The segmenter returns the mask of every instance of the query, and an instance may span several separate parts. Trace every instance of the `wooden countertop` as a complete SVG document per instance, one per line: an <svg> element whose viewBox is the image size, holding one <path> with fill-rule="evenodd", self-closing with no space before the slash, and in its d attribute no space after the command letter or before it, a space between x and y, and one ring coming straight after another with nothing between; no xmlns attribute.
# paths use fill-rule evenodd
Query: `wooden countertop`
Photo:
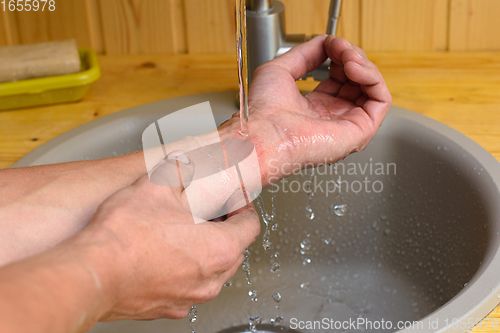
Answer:
<svg viewBox="0 0 500 333"><path fill-rule="evenodd" d="M234 55L181 55L163 56L101 56L99 60L103 76L93 85L85 98L77 103L0 112L0 169L9 167L26 154L54 137L80 125L100 117L138 105L169 98L199 93L237 89L237 75ZM500 161L500 53L378 53L368 55L379 67L385 78L393 96L393 104L418 112L444 123L466 135L481 145ZM499 321L499 328L476 329L475 332L500 332L500 306L489 315ZM308 80L298 83L302 90L312 90L316 83Z"/></svg>

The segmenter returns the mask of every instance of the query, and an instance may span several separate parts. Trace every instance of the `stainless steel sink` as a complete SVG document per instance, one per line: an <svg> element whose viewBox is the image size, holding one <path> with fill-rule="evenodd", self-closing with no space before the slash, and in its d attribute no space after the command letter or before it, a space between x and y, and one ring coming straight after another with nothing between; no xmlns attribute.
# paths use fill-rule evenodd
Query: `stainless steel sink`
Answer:
<svg viewBox="0 0 500 333"><path fill-rule="evenodd" d="M311 177L305 173L289 177L286 184L280 182L276 205L278 229L271 232L272 250L264 251L261 238L251 248L251 270L253 284L249 287L241 270L232 280L232 286L224 287L217 299L198 307L198 319L193 326L199 333L244 332L250 316L261 316L264 325L258 326L259 332L316 332L351 331L352 326L346 330L304 329L308 321L332 320L337 323L362 318L375 324L382 319L395 325L400 321L419 321L418 332L465 332L472 323L488 314L500 302L500 163L474 142L449 127L418 114L393 106L381 129L365 151L350 156L336 165L316 168L316 182L328 182L331 190L335 180L342 188L328 194L318 188L310 203L314 219L306 217L307 192L294 190ZM141 149L141 134L148 125L166 114L207 100L211 103L217 122L221 123L235 111L235 91L184 97L162 101L126 110L97 120L64 134L35 150L17 163L15 167L69 161L109 157ZM187 320L162 320L147 322L126 321L99 324L90 332L191 332ZM291 325L294 330L277 328L269 323L276 316L284 316L283 328ZM347 204L347 213L337 217L335 206ZM366 331L398 331L396 327L385 329L365 326ZM272 262L281 262L279 274L271 272ZM256 289L258 301L254 303L247 293L252 289ZM272 295L276 292L283 296L278 309ZM264 191L264 202L269 205L269 193ZM416 332L415 326L401 332ZM270 256L279 251L277 259Z"/></svg>

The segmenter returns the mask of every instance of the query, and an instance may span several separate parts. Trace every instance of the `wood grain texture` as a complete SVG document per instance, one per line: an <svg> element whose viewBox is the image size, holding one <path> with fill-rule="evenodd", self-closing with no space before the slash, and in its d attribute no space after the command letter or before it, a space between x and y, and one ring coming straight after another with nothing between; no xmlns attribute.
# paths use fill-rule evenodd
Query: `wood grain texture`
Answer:
<svg viewBox="0 0 500 333"><path fill-rule="evenodd" d="M86 18L88 26L88 37L90 41L90 47L99 53L104 53L104 46L102 36L102 30L101 19L99 9L98 0L82 0L85 1Z"/></svg>
<svg viewBox="0 0 500 333"><path fill-rule="evenodd" d="M500 1L496 0L451 0L450 11L450 28L449 49L452 51L485 51L500 50L500 40L499 36L500 28Z"/></svg>
<svg viewBox="0 0 500 333"><path fill-rule="evenodd" d="M193 54L208 53L206 54L236 53L235 28L235 0L184 0L185 10L187 45L188 53Z"/></svg>
<svg viewBox="0 0 500 333"><path fill-rule="evenodd" d="M0 11L0 46L5 45L11 45L18 44L19 40L17 24L17 19L15 13L6 11Z"/></svg>
<svg viewBox="0 0 500 333"><path fill-rule="evenodd" d="M77 40L79 46L94 47L89 33L90 29L90 24L88 20L86 1L75 1L56 1L56 8L53 12L48 10L48 4L46 4L44 11L38 10L37 12L31 11L16 12L17 24L19 28L19 43L34 43L55 40L60 40L74 38Z"/></svg>
<svg viewBox="0 0 500 333"><path fill-rule="evenodd" d="M183 26L182 18L184 14L178 0L150 0L146 1L136 0L107 0L99 2L105 52L110 55L127 54L171 54L185 52L184 31L178 27Z"/></svg>
<svg viewBox="0 0 500 333"><path fill-rule="evenodd" d="M362 0L361 17L361 45L365 50L381 52L390 51L443 51L447 49L448 21L448 0Z"/></svg>
<svg viewBox="0 0 500 333"><path fill-rule="evenodd" d="M285 18L287 33L294 34L305 34L307 35L322 34L326 32L330 5L331 0L313 0L309 1L297 0L281 0L285 5ZM360 0L344 0L342 4L340 19L339 18L337 35L345 38L354 44L359 44L360 40Z"/></svg>
<svg viewBox="0 0 500 333"><path fill-rule="evenodd" d="M344 0L341 9L341 15L339 19L337 31L337 35L344 38L353 44L358 45L362 44L361 43L361 0Z"/></svg>

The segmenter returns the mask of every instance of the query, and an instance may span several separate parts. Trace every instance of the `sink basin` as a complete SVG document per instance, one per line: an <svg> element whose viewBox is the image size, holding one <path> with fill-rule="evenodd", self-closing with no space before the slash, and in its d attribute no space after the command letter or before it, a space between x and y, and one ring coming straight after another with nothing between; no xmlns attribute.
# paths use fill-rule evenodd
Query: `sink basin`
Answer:
<svg viewBox="0 0 500 333"><path fill-rule="evenodd" d="M309 171L294 175L278 185L280 190L276 195L276 216L277 230L271 232L272 249L264 251L261 238L250 247L252 286L248 285L241 269L214 301L198 306L198 319L193 326L199 333L244 332L250 316L260 316L264 325L258 326L259 332L310 332L355 331L351 328L334 330L333 325L349 321L365 320L365 332L440 332L464 332L493 309L500 300L500 171L500 163L474 142L449 127L413 112L393 106L383 125L366 150L352 155L333 166L317 167L312 178ZM40 147L16 163L16 167L114 156L141 149L141 134L148 125L167 114L198 103L210 101L218 125L235 112L235 92L222 92L177 98L140 106L99 119L68 132ZM127 321L97 324L90 332L191 332L187 320ZM323 183L310 199L302 187L309 178ZM306 325L325 318L332 326L312 329ZM276 316L284 316L283 329L269 324ZM282 297L278 309L272 295L278 291ZM269 206L271 193L263 190L264 203ZM251 289L256 290L258 299L255 303L248 294ZM271 271L273 262L280 262L279 270ZM420 325L404 329L395 325L409 324ZM307 204L312 210L306 215Z"/></svg>

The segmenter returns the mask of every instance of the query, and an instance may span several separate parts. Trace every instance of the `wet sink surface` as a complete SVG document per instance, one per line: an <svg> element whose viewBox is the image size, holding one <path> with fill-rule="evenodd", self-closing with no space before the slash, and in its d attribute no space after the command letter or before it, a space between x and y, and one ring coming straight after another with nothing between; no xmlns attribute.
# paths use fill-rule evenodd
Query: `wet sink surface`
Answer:
<svg viewBox="0 0 500 333"><path fill-rule="evenodd" d="M409 111L393 107L380 131L365 151L350 156L335 166L318 167L313 178L304 171L278 184L279 190L276 196L276 216L277 230L271 231L272 250L263 250L261 237L251 248L251 272L253 283L249 286L241 270L232 280L232 285L224 288L215 300L198 307L198 319L193 327L199 332L244 332L238 326L246 324L250 316L261 316L265 325L278 316L284 316L284 326L301 324L300 332L322 332L322 329L308 330L307 321L383 320L393 322L422 320L423 329L419 332L449 331L451 321L456 318L481 318L495 306L500 289L497 274L499 267L500 212L497 204L500 200L499 182L500 167L497 161L469 139L443 125ZM141 133L149 124L165 115L191 105L210 100L218 124L236 111L234 104L235 91L193 96L141 106L92 122L55 139L24 158L16 166L108 157L141 149ZM190 332L187 319L178 321L162 320L147 322L124 321L97 325L91 332ZM308 201L308 194L301 188L309 178L317 184L314 196ZM346 214L336 214L335 206L346 204ZM278 291L282 297L278 309L272 295ZM280 273L271 271L273 261L280 263ZM264 202L270 208L270 193L265 189ZM313 220L305 213L308 202L314 214ZM257 290L257 303L248 294L251 289ZM369 329L365 331L396 331L394 327L388 330Z"/></svg>

